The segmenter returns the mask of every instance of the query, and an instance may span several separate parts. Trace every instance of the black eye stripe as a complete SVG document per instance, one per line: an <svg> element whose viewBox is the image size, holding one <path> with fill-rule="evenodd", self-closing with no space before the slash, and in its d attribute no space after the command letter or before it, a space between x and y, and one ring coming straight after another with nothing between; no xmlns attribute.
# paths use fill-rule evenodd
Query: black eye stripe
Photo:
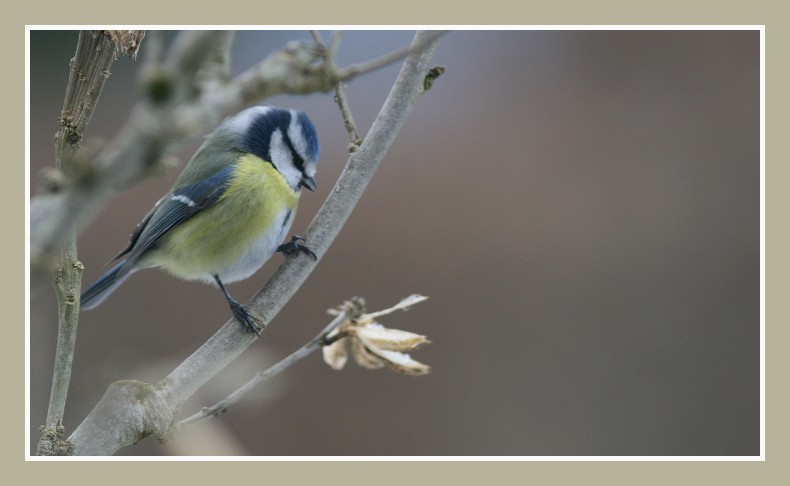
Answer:
<svg viewBox="0 0 790 486"><path fill-rule="evenodd" d="M304 160L295 149L291 140L286 130L283 134L283 139L290 151L292 155L292 159L294 164L300 172L304 173Z"/></svg>

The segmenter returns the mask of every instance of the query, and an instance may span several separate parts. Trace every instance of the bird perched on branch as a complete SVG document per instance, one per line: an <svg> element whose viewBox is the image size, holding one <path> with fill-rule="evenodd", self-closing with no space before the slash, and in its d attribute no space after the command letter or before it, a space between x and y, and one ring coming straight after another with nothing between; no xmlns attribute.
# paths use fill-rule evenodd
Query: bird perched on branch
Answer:
<svg viewBox="0 0 790 486"><path fill-rule="evenodd" d="M289 231L295 215L301 188L316 190L314 178L319 151L319 141L313 124L303 112L267 106L258 106L247 109L228 119L209 135L177 179L170 192L160 199L132 233L128 246L113 259L125 258L88 288L81 296L82 309L91 309L99 305L135 271L146 268L159 267L179 278L217 284L234 315L250 331L260 332L257 320L248 310L229 295L224 284L248 278L278 251L287 254L302 252L317 258L296 235L288 243L280 244Z"/></svg>

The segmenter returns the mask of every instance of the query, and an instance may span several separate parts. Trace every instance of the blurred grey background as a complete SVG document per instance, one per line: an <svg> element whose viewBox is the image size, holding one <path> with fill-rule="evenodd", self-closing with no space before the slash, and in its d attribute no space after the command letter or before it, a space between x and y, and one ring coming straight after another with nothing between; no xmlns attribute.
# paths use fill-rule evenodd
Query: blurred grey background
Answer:
<svg viewBox="0 0 790 486"><path fill-rule="evenodd" d="M358 294L375 310L416 291L432 297L428 302L383 320L384 325L427 334L433 343L412 354L433 367L431 375L415 378L348 365L341 373L324 366L318 353L293 367L219 419L205 421L165 445L149 439L119 452L126 455L759 455L759 31L457 31L442 38L434 61L448 69L417 105L347 225L301 291L246 353L185 406L185 416L224 397L254 374L308 341L329 321L324 311ZM156 382L209 337L230 315L217 289L150 270L136 275L98 309L82 314L65 425L72 432L113 381L130 378ZM53 140L78 33L33 31L30 46L31 191L35 194L40 170L53 164ZM98 277L148 209L171 185L179 170L120 194L79 238L79 254L86 267L84 286ZM305 109L318 127L322 145L317 192L304 194L293 232L303 231L334 184L346 160L347 137L331 94L266 99L266 103ZM43 295L31 302L31 442L34 448L48 399L56 333L55 296ZM85 139L111 139L139 97L136 80L141 65L123 57L116 62ZM360 130L369 128L397 73L397 65L351 81L347 92ZM364 61L409 43L413 33L404 31L346 31L338 56L339 65ZM240 31L232 59L235 74L292 40L310 40L308 32ZM250 280L230 286L234 296L246 301L283 259L278 255ZM184 165L201 141L196 139L176 154Z"/></svg>

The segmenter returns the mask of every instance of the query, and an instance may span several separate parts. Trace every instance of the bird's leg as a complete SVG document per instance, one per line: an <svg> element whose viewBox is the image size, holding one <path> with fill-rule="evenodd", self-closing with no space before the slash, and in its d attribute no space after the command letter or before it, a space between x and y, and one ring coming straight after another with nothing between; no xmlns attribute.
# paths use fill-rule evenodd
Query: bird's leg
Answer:
<svg viewBox="0 0 790 486"><path fill-rule="evenodd" d="M309 255L314 261L318 259L316 255L308 246L304 245L305 239L302 237L294 234L289 242L279 245L275 252L282 252L285 256L300 252Z"/></svg>
<svg viewBox="0 0 790 486"><path fill-rule="evenodd" d="M241 304L231 297L225 288L218 275L213 275L213 277L220 289L222 291L235 318L241 323L250 331L255 332L258 337L260 337L260 332L262 327L259 320L255 317Z"/></svg>

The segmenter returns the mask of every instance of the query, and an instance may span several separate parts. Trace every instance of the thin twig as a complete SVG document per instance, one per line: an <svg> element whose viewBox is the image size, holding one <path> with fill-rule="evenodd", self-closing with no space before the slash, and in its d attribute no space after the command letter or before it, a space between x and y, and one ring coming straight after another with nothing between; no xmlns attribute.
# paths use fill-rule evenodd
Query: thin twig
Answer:
<svg viewBox="0 0 790 486"><path fill-rule="evenodd" d="M178 430L185 426L190 425L204 419L222 414L258 385L274 377L292 365L308 356L321 347L329 334L335 329L346 321L349 313L342 312L334 319L312 340L285 358L269 368L258 373L251 379L224 399L209 407L205 407L199 412L177 423L174 430Z"/></svg>
<svg viewBox="0 0 790 486"><path fill-rule="evenodd" d="M338 51L339 46L342 35L342 31L333 31L329 44L329 48L332 55L334 57Z"/></svg>
<svg viewBox="0 0 790 486"><path fill-rule="evenodd" d="M338 78L343 81L347 81L362 74L377 70L402 59L412 53L419 53L423 51L442 35L448 31L434 31L417 43L414 43L407 47L391 52L380 57L361 64L351 65L338 70Z"/></svg>
<svg viewBox="0 0 790 486"><path fill-rule="evenodd" d="M349 151L354 151L360 145L362 141L353 118L347 98L345 94L345 88L342 81L339 78L335 84L335 99L341 111L345 128L349 135L351 142L349 147ZM329 48L323 40L319 32L315 30L311 32L316 42L323 51L324 61L331 73L336 73L337 67L334 61L334 51ZM337 42L338 37L333 37L333 41Z"/></svg>

